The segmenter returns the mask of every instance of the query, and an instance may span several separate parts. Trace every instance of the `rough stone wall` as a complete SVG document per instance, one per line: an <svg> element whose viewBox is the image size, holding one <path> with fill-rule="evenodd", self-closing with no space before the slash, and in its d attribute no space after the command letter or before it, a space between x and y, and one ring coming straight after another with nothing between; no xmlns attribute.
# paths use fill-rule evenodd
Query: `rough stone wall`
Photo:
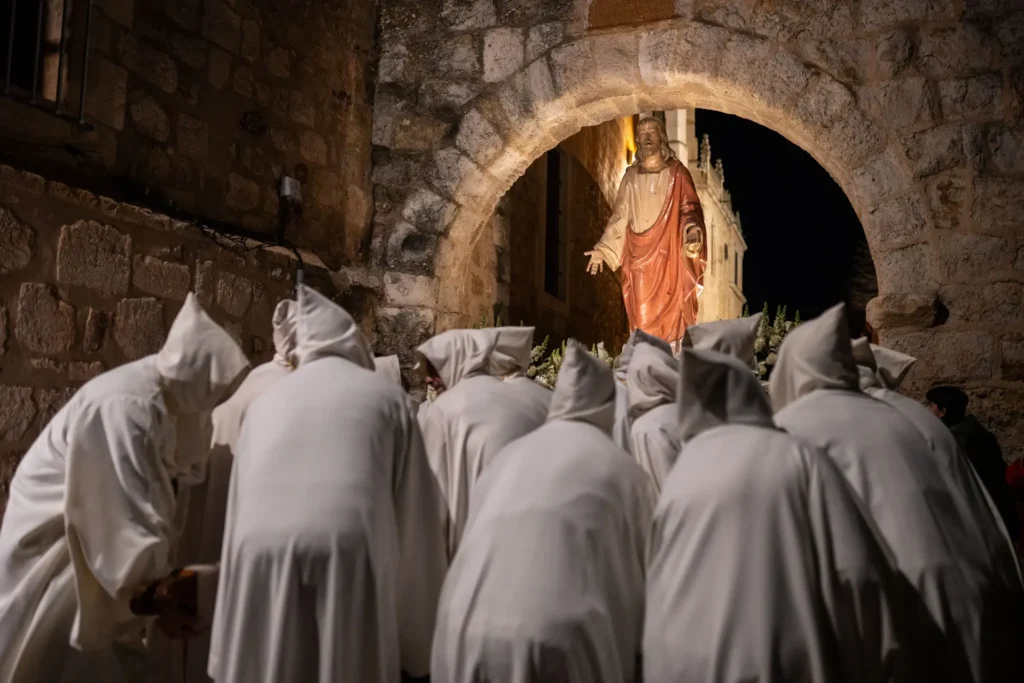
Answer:
<svg viewBox="0 0 1024 683"><path fill-rule="evenodd" d="M194 290L202 306L236 339L255 364L272 357L271 316L276 302L290 295L296 259L285 251L255 249L244 254L215 244L189 225L169 221L165 217L0 165L0 443L0 515L5 505L8 487L18 461L45 424L84 382L110 368L158 351L186 293ZM307 253L307 281L326 293L335 294L330 274Z"/></svg>
<svg viewBox="0 0 1024 683"><path fill-rule="evenodd" d="M93 4L86 113L95 130L85 133L57 119L34 116L29 108L0 100L0 131L12 143L4 150L39 162L41 144L57 148L68 143L85 152L97 167L85 171L92 176L121 175L154 189L186 210L265 233L278 229L278 186L283 173L303 180L304 221L291 224L287 237L297 244L314 249L331 267L358 265L368 261L371 200L369 144L373 75L370 69L375 20L375 3L365 0L106 0ZM51 150L45 162L76 163ZM77 85L72 83L67 95L77 105Z"/></svg>
<svg viewBox="0 0 1024 683"><path fill-rule="evenodd" d="M419 277L420 286L434 288L429 300L385 296L384 316L404 346L423 334L466 322L458 304L465 298L470 247L501 196L539 155L588 125L640 111L704 107L743 116L779 132L812 154L843 187L864 226L878 274L879 294L868 315L882 342L920 357L910 388L941 380L965 385L984 417L993 421L1010 457L1024 452L1024 319L1021 312L1024 265L1021 218L1024 210L1024 8L1015 0L830 0L818 4L799 0L688 0L659 4L659 22L636 26L634 17L604 11L592 30L589 0L384 0L381 7L381 59L374 118L374 237L392 278ZM934 316L937 298L949 314Z"/></svg>
<svg viewBox="0 0 1024 683"><path fill-rule="evenodd" d="M567 199L568 264L566 301L560 302L544 292L543 281L546 186L546 155L537 159L507 193L503 202L509 217L510 252L509 321L517 325L521 321L537 327L537 342L549 335L554 345L572 336L587 345L603 341L610 350L618 350L625 341L628 330L618 274L606 270L598 276L590 276L585 271L588 259L582 252L590 250L600 237L610 216L619 179L626 166L624 131L629 122L617 119L582 130L557 146L569 164Z"/></svg>

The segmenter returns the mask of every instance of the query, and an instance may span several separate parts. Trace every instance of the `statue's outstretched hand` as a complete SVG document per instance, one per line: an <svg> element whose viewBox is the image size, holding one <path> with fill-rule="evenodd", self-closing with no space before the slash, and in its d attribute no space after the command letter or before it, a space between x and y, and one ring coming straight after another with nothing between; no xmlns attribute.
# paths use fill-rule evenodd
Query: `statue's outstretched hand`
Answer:
<svg viewBox="0 0 1024 683"><path fill-rule="evenodd" d="M595 275L603 271L604 259L600 251L597 250L585 251L584 254L590 257L590 261L587 267L587 272L593 275Z"/></svg>

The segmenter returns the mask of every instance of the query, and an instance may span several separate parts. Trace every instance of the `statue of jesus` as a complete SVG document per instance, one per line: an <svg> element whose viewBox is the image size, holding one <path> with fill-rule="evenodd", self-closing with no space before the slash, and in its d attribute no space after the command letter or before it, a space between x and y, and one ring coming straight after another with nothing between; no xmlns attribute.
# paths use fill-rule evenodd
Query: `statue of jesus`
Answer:
<svg viewBox="0 0 1024 683"><path fill-rule="evenodd" d="M644 117L638 124L636 158L621 180L613 211L601 238L591 251L584 252L591 258L587 267L588 273L597 274L606 265L614 271L621 266L621 282L630 331L638 329L666 340L677 350L687 326L695 324L707 255L703 213L691 174L675 156L668 144L664 126L658 118Z"/></svg>

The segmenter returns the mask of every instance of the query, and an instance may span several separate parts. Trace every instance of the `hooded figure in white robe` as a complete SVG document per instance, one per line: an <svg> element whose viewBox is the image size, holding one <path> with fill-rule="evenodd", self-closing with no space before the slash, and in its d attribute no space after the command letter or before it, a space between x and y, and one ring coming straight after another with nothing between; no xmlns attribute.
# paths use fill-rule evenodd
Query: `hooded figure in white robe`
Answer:
<svg viewBox="0 0 1024 683"><path fill-rule="evenodd" d="M249 370L249 361L230 336L204 313L192 294L188 295L160 352L109 371L86 383L46 426L17 468L0 536L0 680L4 683L87 683L152 680L148 656L138 635L151 620L134 616L128 606L134 593L169 574L175 533L176 486L199 483L205 471L207 447L185 450L176 445L193 441L183 428L230 396Z"/></svg>
<svg viewBox="0 0 1024 683"><path fill-rule="evenodd" d="M420 424L430 463L447 505L447 546L449 558L454 556L464 529L475 482L493 457L508 443L532 431L543 423L547 415L551 393L528 380L506 382L499 378L518 369L525 371L529 366L534 327L506 327L474 330L450 330L432 338L416 349L420 364L428 361L443 382L444 390L421 414Z"/></svg>
<svg viewBox="0 0 1024 683"><path fill-rule="evenodd" d="M678 380L678 365L674 357L659 345L653 345L644 340L639 340L634 343L627 370L628 419L631 425L630 431L631 453L651 478L655 489L659 493L679 453L680 445L675 397Z"/></svg>
<svg viewBox="0 0 1024 683"><path fill-rule="evenodd" d="M775 428L766 394L746 363L716 351L682 348L678 416L684 448L665 484L654 515L650 547L643 649L644 683L882 683L891 680L897 668L898 647L894 623L898 593L891 563L855 495L826 454Z"/></svg>
<svg viewBox="0 0 1024 683"><path fill-rule="evenodd" d="M229 502L209 665L210 676L219 683L336 683L399 683L401 669L414 676L427 675L437 600L445 569L443 529L438 511L443 505L425 457L412 401L394 382L375 372L372 356L354 320L341 308L307 286L298 287L295 370L250 404L237 446Z"/></svg>
<svg viewBox="0 0 1024 683"><path fill-rule="evenodd" d="M678 412L675 402L678 380L678 363L663 346L649 344L645 338L637 338L627 370L627 387L632 453L652 478L659 492L680 451ZM714 350L736 358L750 366L752 373L754 365L754 345L761 318L761 313L744 318L711 322L687 327L681 343L682 348Z"/></svg>
<svg viewBox="0 0 1024 683"><path fill-rule="evenodd" d="M644 557L653 499L649 480L632 458L609 439L614 417L614 388L611 370L571 340L558 376L546 424L503 449L479 480L465 536L444 584L432 657L432 683L631 683L636 677L643 612Z"/></svg>
<svg viewBox="0 0 1024 683"><path fill-rule="evenodd" d="M376 357L374 360L375 371L386 377L400 386L402 386L402 379L399 359L397 355L388 355L390 356Z"/></svg>
<svg viewBox="0 0 1024 683"><path fill-rule="evenodd" d="M252 369L232 396L212 412L212 436L205 480L188 491L188 511L184 529L174 552L176 566L199 565L216 565L220 560L228 495L235 450L245 412L250 403L294 369L295 335L295 301L283 300L276 305L272 320L272 333L275 350L273 359ZM190 683L202 683L209 680L207 670L210 641L209 621L214 605L212 601L198 606L200 615L204 617L203 632L186 643L164 643L160 633L150 637L157 642L150 646L168 650L167 682L183 681ZM202 580L215 586L216 576ZM179 663L184 669L175 670Z"/></svg>
<svg viewBox="0 0 1024 683"><path fill-rule="evenodd" d="M613 373L616 393L615 402L615 418L612 435L613 441L621 448L627 452L631 452L631 426L629 414L628 379L628 370L636 344L642 341L673 356L671 345L659 338L639 330L634 330L629 336L620 353L613 362Z"/></svg>
<svg viewBox="0 0 1024 683"><path fill-rule="evenodd" d="M961 540L964 544L959 546L960 557L972 566L990 573L988 580L1006 596L1004 602L1015 616L1010 623L1019 635L1020 642L1024 642L1024 591L1014 545L1003 525L997 508L949 429L921 403L897 392L905 376L916 362L915 358L894 350L870 344L865 337L853 342L852 347L858 370L861 389L869 395L888 404L911 422L925 437L930 445L936 466L957 499L962 517L974 525L973 531Z"/></svg>
<svg viewBox="0 0 1024 683"><path fill-rule="evenodd" d="M912 680L953 683L1016 680L1011 667L1003 665L1019 645L1019 635L1006 620L1005 595L991 582L988 569L976 566L968 549L974 545L975 524L962 513L957 497L936 465L930 445L914 424L887 404L860 391L858 373L850 341L844 306L840 304L792 331L784 341L769 384L778 426L826 450L863 502L896 561L904 583L904 623Z"/></svg>

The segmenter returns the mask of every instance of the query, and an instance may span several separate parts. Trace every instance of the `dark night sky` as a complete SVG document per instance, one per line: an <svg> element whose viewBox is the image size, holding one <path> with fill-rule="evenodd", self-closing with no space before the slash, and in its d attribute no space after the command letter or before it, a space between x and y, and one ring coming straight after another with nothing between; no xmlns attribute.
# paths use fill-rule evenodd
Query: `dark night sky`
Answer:
<svg viewBox="0 0 1024 683"><path fill-rule="evenodd" d="M703 109L696 113L696 128L698 143L706 133L710 138L712 159L723 159L726 187L731 193L734 208L741 214L742 228L748 247L744 263L744 291L752 313L760 310L766 300L773 316L778 304L787 305L790 319L796 309L804 319L815 316L833 304L845 299L853 269L853 254L858 244L865 241L863 229L845 194L822 166L803 150L773 131L743 118Z"/></svg>

